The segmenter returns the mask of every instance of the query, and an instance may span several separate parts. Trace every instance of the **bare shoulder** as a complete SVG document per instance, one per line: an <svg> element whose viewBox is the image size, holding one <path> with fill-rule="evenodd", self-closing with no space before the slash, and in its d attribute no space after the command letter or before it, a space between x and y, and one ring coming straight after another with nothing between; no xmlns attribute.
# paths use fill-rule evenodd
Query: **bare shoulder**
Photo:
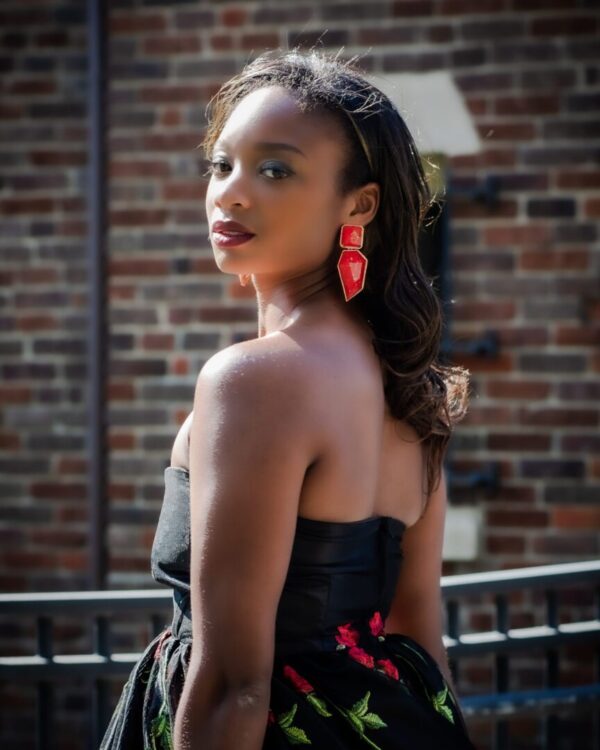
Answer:
<svg viewBox="0 0 600 750"><path fill-rule="evenodd" d="M198 376L198 383L227 388L235 386L245 389L250 388L260 390L278 388L285 393L307 382L306 377L310 375L311 370L306 353L285 335L275 334L271 336L249 340L230 345L216 353L204 364Z"/></svg>

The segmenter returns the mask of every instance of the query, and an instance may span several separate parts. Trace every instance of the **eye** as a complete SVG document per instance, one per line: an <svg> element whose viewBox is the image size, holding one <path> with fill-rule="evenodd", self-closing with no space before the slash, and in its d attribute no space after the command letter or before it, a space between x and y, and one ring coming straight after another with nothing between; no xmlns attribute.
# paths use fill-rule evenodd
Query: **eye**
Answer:
<svg viewBox="0 0 600 750"><path fill-rule="evenodd" d="M205 172L205 176L218 175L225 174L228 169L230 169L229 164L225 160L221 159L215 159L209 163L207 171Z"/></svg>
<svg viewBox="0 0 600 750"><path fill-rule="evenodd" d="M280 165L271 163L263 166L261 172L271 179L281 179L290 176L290 171L284 168Z"/></svg>

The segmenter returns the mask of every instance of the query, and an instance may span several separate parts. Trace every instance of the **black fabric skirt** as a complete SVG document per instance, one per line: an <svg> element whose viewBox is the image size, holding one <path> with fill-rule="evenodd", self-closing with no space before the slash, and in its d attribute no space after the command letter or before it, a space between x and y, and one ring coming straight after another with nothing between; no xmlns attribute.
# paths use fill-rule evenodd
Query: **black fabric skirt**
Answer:
<svg viewBox="0 0 600 750"><path fill-rule="evenodd" d="M378 612L367 621L340 624L328 640L324 639L319 649L276 649L263 750L276 750L304 745L324 750L346 750L370 747L374 750L412 750L416 748L473 749L459 707L436 662L418 643L403 634L385 634ZM191 643L189 637L181 638L170 627L150 642L129 676L99 750L171 750L174 718L189 662Z"/></svg>

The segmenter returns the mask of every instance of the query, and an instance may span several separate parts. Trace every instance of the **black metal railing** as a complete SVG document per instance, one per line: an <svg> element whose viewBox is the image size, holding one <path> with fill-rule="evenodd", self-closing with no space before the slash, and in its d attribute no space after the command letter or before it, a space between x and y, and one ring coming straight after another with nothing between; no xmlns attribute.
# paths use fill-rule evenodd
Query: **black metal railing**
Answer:
<svg viewBox="0 0 600 750"><path fill-rule="evenodd" d="M543 726L541 747L550 748L556 717L548 708L600 700L600 560L476 574L449 576L441 580L447 611L446 646L459 686L461 664L464 659L492 654L495 662L495 684L492 692L462 696L461 704L467 719L487 712L493 716L493 748L503 750L509 746L507 717L525 707L541 710ZM155 590L12 594L0 594L0 618L21 622L28 617L36 622L37 649L35 655L0 657L0 684L21 681L37 684L36 744L40 750L52 747L53 693L56 682L77 678L89 682L91 693L91 726L88 747L96 747L108 720L108 686L117 678L126 678L140 653L113 653L111 645L111 624L122 615L142 617L149 622L152 634L158 634L170 619L171 593L168 589ZM596 650L596 672L594 680L584 685L561 687L559 681L559 650L566 645L592 643ZM54 654L53 620L65 616L80 619L89 617L93 628L93 645L89 654ZM510 684L510 660L512 656L535 650L546 654L545 687L536 690L514 691ZM545 624L511 629L509 599L512 591L543 592L546 613ZM584 621L561 623L559 619L558 590L568 586L584 587L595 596L593 618ZM461 600L494 596L495 628L487 632L460 633ZM597 723L595 746L600 748Z"/></svg>

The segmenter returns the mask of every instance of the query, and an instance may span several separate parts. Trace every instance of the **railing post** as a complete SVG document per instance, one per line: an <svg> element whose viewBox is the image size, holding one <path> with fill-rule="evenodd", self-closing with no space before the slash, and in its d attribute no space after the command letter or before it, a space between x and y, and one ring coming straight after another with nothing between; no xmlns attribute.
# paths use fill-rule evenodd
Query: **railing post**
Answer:
<svg viewBox="0 0 600 750"><path fill-rule="evenodd" d="M52 682L40 679L37 683L37 713L36 736L36 750L49 750L51 746L49 740L52 735L52 714L53 692ZM43 615L37 618L37 655L50 661L53 656L52 631L52 619Z"/></svg>
<svg viewBox="0 0 600 750"><path fill-rule="evenodd" d="M509 659L507 655L502 653L498 653L495 658L495 685L497 693L502 693L507 692L509 685ZM496 627L497 631L503 634L507 633L509 624L507 600L505 594L500 594L495 597L496 617ZM507 720L496 718L494 725L494 750L507 750L509 746L509 728Z"/></svg>
<svg viewBox="0 0 600 750"><path fill-rule="evenodd" d="M107 680L97 677L93 682L91 713L91 731L94 748L98 748L107 725L108 717L108 691ZM109 622L107 616L96 616L93 622L93 641L94 653L107 658L111 656Z"/></svg>

